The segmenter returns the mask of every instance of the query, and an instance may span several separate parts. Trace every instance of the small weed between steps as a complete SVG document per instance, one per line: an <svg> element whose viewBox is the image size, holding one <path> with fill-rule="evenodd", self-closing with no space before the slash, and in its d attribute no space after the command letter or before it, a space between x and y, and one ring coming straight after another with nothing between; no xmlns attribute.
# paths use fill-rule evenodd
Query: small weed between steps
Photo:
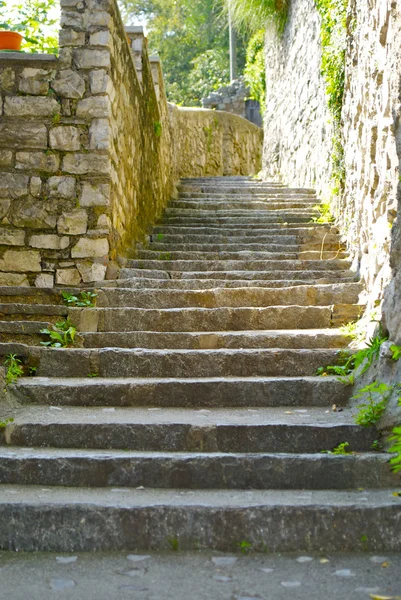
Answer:
<svg viewBox="0 0 401 600"><path fill-rule="evenodd" d="M241 552L241 553L246 554L252 552L253 548L253 544L247 541L243 540L237 544L238 548Z"/></svg>
<svg viewBox="0 0 401 600"><path fill-rule="evenodd" d="M395 386L388 386L387 384L374 381L374 382L366 386L351 398L354 399L363 399L366 401L356 407L360 410L354 418L356 423L357 424L363 427L370 427L379 421L386 408L389 397Z"/></svg>
<svg viewBox="0 0 401 600"><path fill-rule="evenodd" d="M179 540L176 538L168 538L168 543L172 551L176 552L179 551Z"/></svg>
<svg viewBox="0 0 401 600"><path fill-rule="evenodd" d="M164 238L165 237L163 233L158 233L157 235L156 233L155 240L157 242L162 242Z"/></svg>
<svg viewBox="0 0 401 600"><path fill-rule="evenodd" d="M88 372L87 377L92 378L99 377L99 374L95 372L91 373L89 373Z"/></svg>
<svg viewBox="0 0 401 600"><path fill-rule="evenodd" d="M313 206L313 210L316 210L319 214L319 216L312 217L311 222L321 224L328 224L333 223L335 219L331 212L331 208L329 203L322 203L317 205Z"/></svg>
<svg viewBox="0 0 401 600"><path fill-rule="evenodd" d="M0 430L5 429L7 425L12 423L14 422L14 418L8 418L3 421L0 421Z"/></svg>
<svg viewBox="0 0 401 600"><path fill-rule="evenodd" d="M343 442L331 450L324 450L320 452L326 454L339 455L347 455L353 453L348 449L349 447L349 443L347 442Z"/></svg>
<svg viewBox="0 0 401 600"><path fill-rule="evenodd" d="M69 293L64 290L61 294L64 302L67 306L76 307L94 307L96 303L97 294L92 292L82 292L77 296Z"/></svg>
<svg viewBox="0 0 401 600"><path fill-rule="evenodd" d="M161 252L158 257L158 260L170 261L171 259L171 252Z"/></svg>
<svg viewBox="0 0 401 600"><path fill-rule="evenodd" d="M390 447L389 452L396 453L396 456L391 459L390 462L392 470L397 473L401 471L401 425L394 428L392 432L392 436L388 439L394 444ZM401 397L399 400L399 406L401 406Z"/></svg>
<svg viewBox="0 0 401 600"><path fill-rule="evenodd" d="M12 384L20 377L25 373L22 366L22 361L18 358L16 354L9 353L6 357L4 364L5 367L7 367L6 378L6 385Z"/></svg>
<svg viewBox="0 0 401 600"><path fill-rule="evenodd" d="M50 331L47 327L39 332L42 334L50 336L50 340L45 342L40 342L41 345L48 347L61 348L65 348L73 346L76 334L76 328L72 324L68 318L63 321L57 322Z"/></svg>

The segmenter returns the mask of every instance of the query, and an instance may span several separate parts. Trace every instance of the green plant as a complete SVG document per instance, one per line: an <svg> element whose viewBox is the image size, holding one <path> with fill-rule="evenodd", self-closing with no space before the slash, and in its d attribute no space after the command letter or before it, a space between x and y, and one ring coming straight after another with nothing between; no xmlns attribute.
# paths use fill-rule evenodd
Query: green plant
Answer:
<svg viewBox="0 0 401 600"><path fill-rule="evenodd" d="M237 545L241 552L241 553L246 554L252 551L253 547L252 543L244 540L240 542Z"/></svg>
<svg viewBox="0 0 401 600"><path fill-rule="evenodd" d="M176 538L168 538L168 543L172 551L179 551L179 540Z"/></svg>
<svg viewBox="0 0 401 600"><path fill-rule="evenodd" d="M7 425L14 422L14 418L8 418L3 421L0 421L0 429L5 429Z"/></svg>
<svg viewBox="0 0 401 600"><path fill-rule="evenodd" d="M319 215L311 218L312 222L321 224L325 224L334 222L334 217L331 213L331 208L329 203L323 203L314 206L312 209L318 211Z"/></svg>
<svg viewBox="0 0 401 600"><path fill-rule="evenodd" d="M162 252L161 254L160 252L158 259L161 260L170 261L171 259L171 252Z"/></svg>
<svg viewBox="0 0 401 600"><path fill-rule="evenodd" d="M6 356L4 364L7 368L6 377L6 385L11 384L24 374L23 367L21 366L22 362L15 354L10 353Z"/></svg>
<svg viewBox="0 0 401 600"><path fill-rule="evenodd" d="M7 0L0 0L0 28L2 29L18 31L24 34L24 39L21 48L29 52L57 53L58 49L59 9L59 2L56 0L24 0L17 2L10 2Z"/></svg>
<svg viewBox="0 0 401 600"><path fill-rule="evenodd" d="M80 307L94 307L96 302L97 294L92 292L82 292L77 296L69 293L64 290L61 294L64 302L67 306Z"/></svg>
<svg viewBox="0 0 401 600"><path fill-rule="evenodd" d="M35 376L37 371L37 367L31 366L28 369L28 373L31 377Z"/></svg>
<svg viewBox="0 0 401 600"><path fill-rule="evenodd" d="M61 115L58 113L56 113L52 118L52 123L53 125L57 125L59 124L61 119Z"/></svg>
<svg viewBox="0 0 401 600"><path fill-rule="evenodd" d="M278 31L282 31L285 25L288 9L288 0L226 0L226 5L231 12L234 23L240 28L247 28L252 31L256 31L270 22L275 23Z"/></svg>
<svg viewBox="0 0 401 600"><path fill-rule="evenodd" d="M375 440L372 444L371 449L376 452L380 452L382 451L382 447L380 442L379 440Z"/></svg>
<svg viewBox="0 0 401 600"><path fill-rule="evenodd" d="M154 121L154 132L157 138L161 137L162 131L162 125L160 121L156 121L155 123Z"/></svg>
<svg viewBox="0 0 401 600"><path fill-rule="evenodd" d="M156 236L156 241L158 242L162 242L164 238L164 234L162 233L158 233Z"/></svg>
<svg viewBox="0 0 401 600"><path fill-rule="evenodd" d="M389 452L396 453L397 455L393 457L390 461L391 467L394 472L398 472L401 471L401 425L394 428L392 432L392 436L388 440L395 443L390 447ZM401 406L401 397L398 402L399 406Z"/></svg>
<svg viewBox="0 0 401 600"><path fill-rule="evenodd" d="M330 451L326 450L325 450L321 452L327 454L340 455L346 455L350 453L350 451L346 448L350 447L348 442L344 442L342 443L341 443Z"/></svg>
<svg viewBox="0 0 401 600"><path fill-rule="evenodd" d="M95 372L91 373L89 373L88 372L87 377L94 378L99 376L99 374Z"/></svg>
<svg viewBox="0 0 401 600"><path fill-rule="evenodd" d="M50 330L46 328L39 332L50 337L50 341L45 342L41 342L41 345L49 347L59 348L63 347L64 348L72 346L74 343L76 333L76 329L68 319L64 321L57 322L55 326Z"/></svg>
<svg viewBox="0 0 401 600"><path fill-rule="evenodd" d="M390 349L392 353L392 359L396 361L398 361L401 357L401 346L398 346L393 344L393 345L390 346Z"/></svg>
<svg viewBox="0 0 401 600"><path fill-rule="evenodd" d="M261 107L261 113L263 114L265 110L266 88L265 53L264 41L265 35L265 29L258 29L252 36L248 44L244 74L245 81L250 90L250 98L259 102Z"/></svg>
<svg viewBox="0 0 401 600"><path fill-rule="evenodd" d="M362 427L369 427L375 424L381 417L387 405L389 395L393 389L393 387L386 384L376 381L366 386L351 398L356 399L362 398L368 401L366 401L357 406L358 410L358 414L354 418L355 422Z"/></svg>

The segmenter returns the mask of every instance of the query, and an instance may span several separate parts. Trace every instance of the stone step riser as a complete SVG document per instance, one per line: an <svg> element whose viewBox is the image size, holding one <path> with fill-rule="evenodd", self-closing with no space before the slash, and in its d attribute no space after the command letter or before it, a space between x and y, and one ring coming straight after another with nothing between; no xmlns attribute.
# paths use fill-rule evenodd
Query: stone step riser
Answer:
<svg viewBox="0 0 401 600"><path fill-rule="evenodd" d="M305 489L306 484L312 490L335 489L382 488L397 485L397 477L390 472L387 455L353 455L336 457L334 461L330 456L322 454L303 455L229 454L162 454L104 453L85 451L71 453L60 451L27 451L21 456L10 456L8 452L0 449L0 484L14 484L21 485L105 487L112 486L131 488L139 487L189 489Z"/></svg>
<svg viewBox="0 0 401 600"><path fill-rule="evenodd" d="M299 199L293 201L287 200L266 201L260 198L250 200L234 201L230 200L206 199L207 200L197 199L183 199L174 201L169 203L167 211L185 210L208 211L222 211L227 212L232 210L249 211L264 211L268 212L285 211L295 212L297 211L310 213L311 212L319 213L313 209L315 203L306 201Z"/></svg>
<svg viewBox="0 0 401 600"><path fill-rule="evenodd" d="M328 243L325 241L323 245L321 240L309 243L297 243L295 238L293 244L277 243L271 243L267 237L264 242L256 243L249 242L227 243L183 243L179 242L161 243L151 241L147 247L141 247L141 249L148 250L155 252L200 252L204 253L213 252L231 252L250 251L276 253L291 253L296 254L307 251L315 251L320 254L321 251L332 251L336 252L340 250L345 252L345 248L341 246L338 240Z"/></svg>
<svg viewBox="0 0 401 600"><path fill-rule="evenodd" d="M338 552L367 550L371 552L401 551L401 538L393 533L399 530L399 506L383 503L373 508L369 505L357 504L350 509L350 505L325 505L323 498L314 505L268 503L263 506L263 500L248 504L246 498L241 506L210 505L201 500L198 505L181 505L177 500L173 503L167 498L154 502L151 495L147 506L140 505L130 508L124 500L127 494L122 494L121 504L110 500L106 503L74 500L74 503L56 504L42 492L43 499L16 503L11 498L0 505L0 518L3 526L0 532L0 549L5 550L56 552L61 553L99 551L142 551L171 550L172 544L181 550L196 551L207 549L216 551L235 552L244 540L259 552ZM362 546L361 539L368 539Z"/></svg>
<svg viewBox="0 0 401 600"><path fill-rule="evenodd" d="M125 268L120 270L120 280L128 280L133 278L154 279L178 282L182 280L208 280L247 281L251 282L256 281L263 281L276 280L280 276L282 277L281 281L285 283L285 288L292 284L292 280L303 280L306 284L311 285L318 280L320 284L329 283L340 283L355 282L355 274L351 271L334 271L328 270L300 271L287 271L283 272L271 271L249 271L245 270L229 271L171 271L165 270ZM238 282L234 287L239 287Z"/></svg>
<svg viewBox="0 0 401 600"><path fill-rule="evenodd" d="M215 222L216 217L220 217L223 224L230 224L229 219L235 219L249 225L257 222L260 216L263 223L281 225L285 223L300 224L311 223L311 219L315 215L314 211L306 212L297 212L296 210L284 212L279 210L266 214L266 211L254 212L236 210L228 211L200 211L180 209L166 209L165 218L162 223L168 223L170 218L178 219L184 224L186 219L193 219L199 222Z"/></svg>
<svg viewBox="0 0 401 600"><path fill-rule="evenodd" d="M316 227L316 225L311 223L294 224L272 223L267 222L263 228L263 223L258 219L253 223L243 223L241 226L241 221L233 221L226 223L217 220L201 221L189 221L181 223L175 219L154 226L152 233L156 236L161 234L164 236L171 235L183 237L189 240L196 239L197 236L208 241L207 236L212 236L213 239L219 238L224 240L231 239L235 236L239 238L250 237L256 240L262 237L268 237L273 241L275 237L279 236L298 235L299 239L310 239L311 236L315 236L319 239L323 239L328 230L325 226Z"/></svg>
<svg viewBox="0 0 401 600"><path fill-rule="evenodd" d="M20 379L14 386L13 390L20 402L54 406L104 406L197 408L238 408L247 407L251 403L253 407L317 407L321 406L329 408L334 404L342 407L348 400L350 390L335 378L297 378L277 378L189 379L137 380L127 380L88 378L87 380L67 379L62 380L34 378L30 379Z"/></svg>
<svg viewBox="0 0 401 600"><path fill-rule="evenodd" d="M334 282L341 282L341 278L336 277L304 280L299 279L285 280L248 280L234 279L230 280L210 279L154 279L135 276L135 278L110 281L102 283L102 289L115 288L150 290L168 289L169 290L206 290L220 288L225 289L248 288L281 288L290 286L319 285L330 284ZM353 279L344 279L343 283L349 283Z"/></svg>
<svg viewBox="0 0 401 600"><path fill-rule="evenodd" d="M159 260L163 261L168 260L189 260L193 261L202 260L232 260L236 261L241 260L325 260L346 259L348 254L337 250L331 251L326 250L320 251L311 251L285 252L281 253L277 252L271 252L266 249L261 251L251 250L247 250L240 252L231 252L227 251L213 252L209 252L205 249L202 251L179 251L175 249L165 252L156 251L151 248L147 249L139 250L137 254L137 259L142 260Z"/></svg>
<svg viewBox="0 0 401 600"><path fill-rule="evenodd" d="M131 260L127 261L127 268L150 270L154 269L158 270L175 271L202 271L211 272L220 271L224 272L231 271L267 271L272 270L281 272L286 271L312 271L316 270L345 271L349 270L351 264L349 260L296 260L276 260L272 259L260 260L250 260L245 258L242 260L152 260L147 259L139 260Z"/></svg>
<svg viewBox="0 0 401 600"><path fill-rule="evenodd" d="M338 363L337 350L324 349L308 350L275 349L271 350L193 350L111 349L107 348L98 350L67 350L42 349L37 374L42 377L53 377L55 373L59 377L87 377L88 373L96 373L103 378L146 377L166 378L213 377L269 377L286 376L289 372L293 376L314 376L320 366Z"/></svg>
<svg viewBox="0 0 401 600"><path fill-rule="evenodd" d="M228 425L224 424L208 425L185 423L114 423L110 424L102 423L69 422L59 423L28 423L8 425L5 432L0 432L0 445L4 444L7 437L7 445L28 447L81 448L163 452L192 452L293 453L319 453L323 450L334 448L346 440L355 451L368 452L377 436L376 429L364 429L353 425L341 424L335 426L267 424L253 425Z"/></svg>

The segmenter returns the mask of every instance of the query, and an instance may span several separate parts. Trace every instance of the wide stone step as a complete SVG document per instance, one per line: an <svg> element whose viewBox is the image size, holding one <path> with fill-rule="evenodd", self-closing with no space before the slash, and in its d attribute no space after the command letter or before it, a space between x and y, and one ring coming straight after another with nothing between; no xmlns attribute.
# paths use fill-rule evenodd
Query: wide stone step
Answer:
<svg viewBox="0 0 401 600"><path fill-rule="evenodd" d="M202 251L180 251L170 246L170 251L156 251L151 248L138 250L137 259L152 260L192 260L190 261L205 260L211 261L218 260L277 260L326 260L345 259L348 257L348 253L339 250L329 251L324 249L315 251L311 250L306 251L286 252L272 252L267 248L264 250L254 250L248 249L241 251L227 251L211 252L206 249Z"/></svg>
<svg viewBox="0 0 401 600"><path fill-rule="evenodd" d="M113 288L124 288L154 290L164 289L185 290L206 290L220 288L228 289L249 287L254 288L281 288L290 286L319 285L323 285L341 281L345 283L352 281L352 278L339 278L337 275L331 278L324 276L318 279L290 279L277 280L271 279L259 280L247 279L249 280L233 279L206 279L202 278L194 279L151 279L152 271L147 271L149 278L137 274L132 278L128 279L110 280L102 283L102 289ZM138 272L143 275L140 269Z"/></svg>
<svg viewBox="0 0 401 600"><path fill-rule="evenodd" d="M182 349L200 349L241 348L245 349L256 348L297 348L301 349L316 348L345 348L349 343L349 339L339 329L324 330L266 331L230 332L197 332L191 333L127 332L90 333L80 334L85 348L103 348L107 347L124 348L152 348L165 349L169 348Z"/></svg>
<svg viewBox="0 0 401 600"><path fill-rule="evenodd" d="M46 321L0 321L0 356L3 356L9 353L8 351L4 352L1 349L2 344L9 342L26 344L39 345L41 341L45 340L44 336L40 334L41 330L51 327L51 323Z"/></svg>
<svg viewBox="0 0 401 600"><path fill-rule="evenodd" d="M270 259L262 260L245 258L242 260L152 260L147 259L139 260L129 260L127 263L127 268L151 270L154 269L159 270L163 265L163 270L170 271L192 272L197 271L215 272L220 271L226 272L233 271L277 271L281 272L286 271L321 271L325 270L334 271L346 271L350 269L351 263L348 259L320 260L278 260Z"/></svg>
<svg viewBox="0 0 401 600"><path fill-rule="evenodd" d="M237 219L247 224L251 224L259 218L263 219L263 223L299 223L297 224L309 223L315 214L315 211L307 211L294 209L286 211L279 210L273 211L253 211L250 213L249 211L231 210L208 211L185 209L166 209L163 222L167 222L170 217L183 220L190 218L191 219L214 222L215 216L219 215L228 225L231 219Z"/></svg>
<svg viewBox="0 0 401 600"><path fill-rule="evenodd" d="M281 188L272 188L265 190L253 188L249 194L247 190L248 189L244 188L234 196L231 194L224 192L224 189L218 190L209 189L206 191L190 191L180 190L178 194L178 199L203 199L240 201L243 199L258 199L260 198L268 201L273 199L284 199L290 201L294 199L307 199L311 202L318 202L316 194L311 194L303 191L293 192L289 189Z"/></svg>
<svg viewBox="0 0 401 600"><path fill-rule="evenodd" d="M202 193L208 194L215 192L230 196L234 195L251 194L260 194L263 192L267 194L272 193L287 195L296 195L300 194L313 197L316 197L316 191L312 189L300 188L287 188L280 186L267 186L258 184L250 185L232 185L218 186L214 185L210 186L202 184L202 185L189 185L178 186L179 192Z"/></svg>
<svg viewBox="0 0 401 600"><path fill-rule="evenodd" d="M8 303L0 304L0 321L6 322L11 321L21 321L25 322L30 321L44 321L52 323L62 320L67 317L68 311L66 306L33 304L17 303Z"/></svg>
<svg viewBox="0 0 401 600"><path fill-rule="evenodd" d="M0 489L0 548L4 550L69 552L110 551L140 551L171 550L171 544L181 550L209 549L232 552L245 539L254 550L274 552L330 552L361 551L380 552L401 550L401 539L398 535L401 510L400 498L392 497L391 490L347 491L319 491L273 490L238 491L226 490L140 490L100 488L80 488L2 485Z"/></svg>
<svg viewBox="0 0 401 600"><path fill-rule="evenodd" d="M151 377L161 378L174 377L178 378L201 377L257 377L284 376L290 373L293 376L314 376L319 367L329 364L338 364L338 349L219 349L215 350L161 349L136 348L132 349L116 348L92 349L93 350L74 348L64 349L42 348L37 374L43 377L51 377L55 374L60 377L86 377L92 373L104 378L117 377Z"/></svg>
<svg viewBox="0 0 401 600"><path fill-rule="evenodd" d="M122 406L206 408L227 407L249 407L251 399L252 407L274 407L283 406L296 407L317 406L329 408L334 404L344 407L349 397L349 389L334 377L316 377L244 378L197 378L139 379L129 378L119 379L115 378L107 379L96 377L86 378L60 378L54 372L51 378L36 377L19 379L13 386L13 393L23 403L30 403L54 406L87 406L110 407Z"/></svg>
<svg viewBox="0 0 401 600"><path fill-rule="evenodd" d="M145 408L116 408L112 411L106 411L102 408L87 408L65 407L60 411L41 406L31 406L17 410L14 421L0 431L0 445L36 447L114 449L145 451L191 452L218 452L315 453L332 449L347 440L354 451L365 452L369 451L378 434L375 428L362 428L354 424L350 411L329 412L321 408L308 408L297 410L289 410L285 407L276 408L214 409L202 412L192 409L165 408L161 410L149 410Z"/></svg>
<svg viewBox="0 0 401 600"><path fill-rule="evenodd" d="M76 309L70 309L70 316L73 322L77 324L80 331L158 331L162 332L187 331L231 331L273 329L297 329L326 328L331 326L336 309L331 306L273 306L262 308L192 308L158 309L123 308L97 308L80 310Z"/></svg>
<svg viewBox="0 0 401 600"><path fill-rule="evenodd" d="M251 199L244 198L233 202L233 198L221 199L201 198L195 199L189 198L176 200L169 203L167 210L186 209L204 211L222 211L226 212L230 210L261 211L287 211L291 209L299 209L302 211L306 209L309 212L316 204L314 200L309 201L298 198L292 200L284 198L282 199L273 199L267 200L261 197L255 198Z"/></svg>
<svg viewBox="0 0 401 600"><path fill-rule="evenodd" d="M119 487L134 488L141 486L149 488L204 489L251 489L334 490L366 488L389 488L398 484L398 478L390 471L388 454L371 453L336 456L325 454L277 454L141 452L110 450L86 450L47 448L4 448L0 449L0 484L36 485L49 486Z"/></svg>
<svg viewBox="0 0 401 600"><path fill-rule="evenodd" d="M257 307L293 305L304 306L338 304L357 304L359 295L362 290L360 283L339 284L307 286L309 285L272 289L249 288L225 289L193 290L161 290L156 293L152 290L112 289L99 290L97 302L98 307L170 308L191 307L209 308L228 307Z"/></svg>
<svg viewBox="0 0 401 600"><path fill-rule="evenodd" d="M183 236L191 238L195 240L195 236L220 236L224 239L228 239L234 237L251 237L256 239L261 236L265 237L270 235L273 242L274 236L286 236L290 235L309 236L307 237L318 235L322 239L329 230L325 225L318 226L314 223L293 224L289 222L287 224L266 222L264 227L260 219L250 223L242 223L241 220L233 220L227 223L215 219L207 221L189 221L182 223L176 219L157 224L152 229L153 235L168 234Z"/></svg>
<svg viewBox="0 0 401 600"><path fill-rule="evenodd" d="M231 243L227 242L213 243L178 243L173 241L160 243L152 240L145 249L166 253L171 251L178 252L232 252L249 251L277 253L289 253L298 254L299 252L312 251L318 252L320 257L320 251L337 251L344 249L337 238L331 242L325 241L323 245L321 240L314 241L307 243L297 243L294 237L293 244L279 243L271 243L267 237L264 242L255 243L249 242L245 242ZM286 238L281 241L285 242Z"/></svg>

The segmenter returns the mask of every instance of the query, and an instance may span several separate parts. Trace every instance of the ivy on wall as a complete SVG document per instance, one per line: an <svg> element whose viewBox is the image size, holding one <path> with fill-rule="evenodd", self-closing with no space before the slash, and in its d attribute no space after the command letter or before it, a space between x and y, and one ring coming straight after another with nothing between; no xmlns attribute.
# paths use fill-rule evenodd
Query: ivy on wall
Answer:
<svg viewBox="0 0 401 600"><path fill-rule="evenodd" d="M246 55L246 63L244 73L245 81L250 90L250 98L259 102L261 107L262 115L265 111L266 89L266 79L265 64L264 47L265 29L260 29L255 33L253 34L249 42Z"/></svg>
<svg viewBox="0 0 401 600"><path fill-rule="evenodd" d="M341 128L341 116L343 103L345 79L345 67L347 35L347 9L349 0L314 0L322 20L321 32L322 52L322 61L321 65L322 73L326 83L326 89L329 109L333 119L334 128L332 157L333 169L334 195L339 194L343 187L345 175L343 142Z"/></svg>

